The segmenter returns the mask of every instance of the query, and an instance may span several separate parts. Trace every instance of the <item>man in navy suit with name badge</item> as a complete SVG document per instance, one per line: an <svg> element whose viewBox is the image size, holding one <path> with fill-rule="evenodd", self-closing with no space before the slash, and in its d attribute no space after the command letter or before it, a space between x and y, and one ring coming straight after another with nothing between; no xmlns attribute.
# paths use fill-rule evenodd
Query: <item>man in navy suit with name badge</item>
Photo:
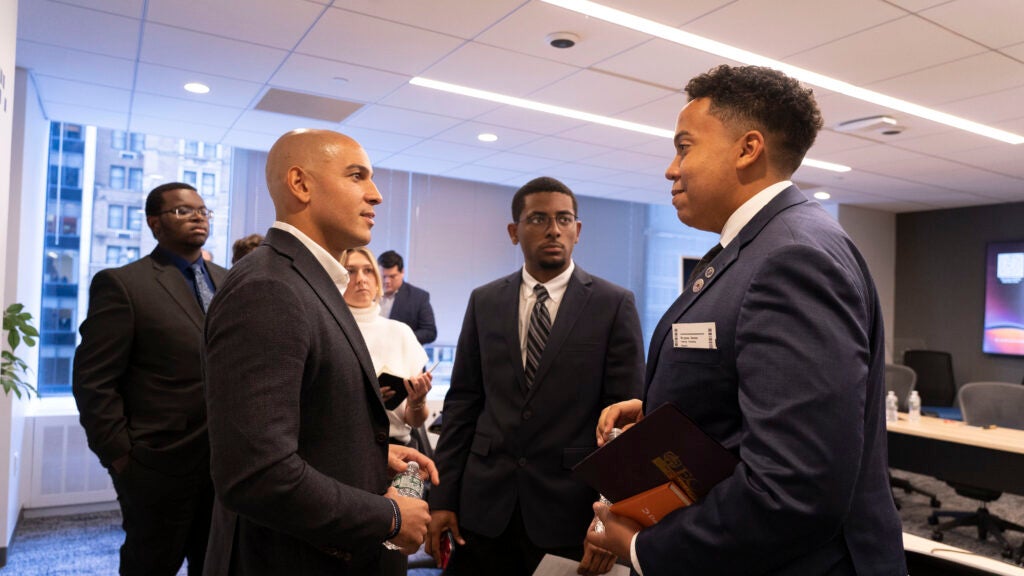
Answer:
<svg viewBox="0 0 1024 576"><path fill-rule="evenodd" d="M689 99L677 118L674 158L666 171L679 219L688 226L721 234L720 243L701 264L655 330L650 345L643 401L629 401L606 408L597 429L600 444L614 425L623 426L672 401L708 433L740 458L737 468L701 501L673 512L648 529L594 504L607 529L587 538L627 559L641 575L907 575L899 521L889 487L884 412L884 349L882 316L875 287L862 256L835 220L789 181L823 123L811 91L783 74L767 68L721 66L691 80L686 88ZM703 338L682 337L700 331Z"/></svg>
<svg viewBox="0 0 1024 576"><path fill-rule="evenodd" d="M590 274L574 263L571 256L581 230L576 199L569 187L554 179L541 177L526 184L514 194L508 233L513 243L522 246L524 268L472 291L458 344L449 391L445 399L443 427L435 454L442 483L430 490L432 522L426 550L439 559L439 537L449 528L457 541L446 575L526 576L532 573L547 552L581 561L580 574L600 574L610 570L615 556L583 542L593 515L591 504L598 494L571 476L571 468L596 448L593 431L602 408L639 394L643 370L642 335L632 292Z"/></svg>

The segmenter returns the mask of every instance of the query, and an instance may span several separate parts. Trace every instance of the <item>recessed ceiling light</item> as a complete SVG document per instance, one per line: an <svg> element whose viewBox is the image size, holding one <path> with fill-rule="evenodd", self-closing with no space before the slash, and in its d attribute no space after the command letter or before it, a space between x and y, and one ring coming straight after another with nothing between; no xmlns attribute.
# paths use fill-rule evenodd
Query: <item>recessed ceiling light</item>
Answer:
<svg viewBox="0 0 1024 576"><path fill-rule="evenodd" d="M477 137L478 140L482 142L494 142L498 140L498 135L491 133L480 133Z"/></svg>
<svg viewBox="0 0 1024 576"><path fill-rule="evenodd" d="M1024 136L1001 130L883 94L732 46L680 30L676 28L586 0L542 0L547 3L631 29L681 45L689 47L746 64L769 67L780 71L804 83L834 91L861 100L983 136L1012 144L1024 144Z"/></svg>
<svg viewBox="0 0 1024 576"><path fill-rule="evenodd" d="M818 191L813 194L815 199L822 200L828 200L831 198L831 194L825 191Z"/></svg>
<svg viewBox="0 0 1024 576"><path fill-rule="evenodd" d="M468 87L421 77L413 77L409 82L410 84L521 108L560 116L670 139L674 138L674 131L563 107ZM851 167L805 158L803 164L811 167L840 172L850 171Z"/></svg>
<svg viewBox="0 0 1024 576"><path fill-rule="evenodd" d="M184 89L189 92L197 94L205 94L210 92L210 88L206 85L198 82L190 82L184 85Z"/></svg>

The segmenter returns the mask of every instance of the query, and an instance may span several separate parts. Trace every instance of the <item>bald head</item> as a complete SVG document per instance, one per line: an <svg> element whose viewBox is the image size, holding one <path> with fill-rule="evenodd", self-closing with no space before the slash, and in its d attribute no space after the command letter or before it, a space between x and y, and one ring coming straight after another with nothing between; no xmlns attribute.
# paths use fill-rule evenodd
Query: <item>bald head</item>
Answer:
<svg viewBox="0 0 1024 576"><path fill-rule="evenodd" d="M380 203L381 197L372 181L373 172L368 156L356 141L342 134L327 130L300 129L289 132L278 139L269 151L266 164L267 186L274 205L277 219L297 227L331 253L339 255L343 250L367 244L370 238L369 231L373 224L373 206Z"/></svg>

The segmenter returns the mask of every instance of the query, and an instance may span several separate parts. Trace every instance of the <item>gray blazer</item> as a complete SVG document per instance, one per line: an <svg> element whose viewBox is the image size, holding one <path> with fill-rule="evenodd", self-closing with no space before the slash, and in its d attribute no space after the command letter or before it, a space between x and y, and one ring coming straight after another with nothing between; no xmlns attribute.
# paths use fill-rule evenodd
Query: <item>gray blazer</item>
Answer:
<svg viewBox="0 0 1024 576"><path fill-rule="evenodd" d="M83 339L74 356L73 391L90 447L105 466L130 452L133 459L169 475L188 472L206 464L208 460L207 423L202 374L201 352L204 317L200 304L179 269L160 251L155 252L125 266L99 271L90 286L89 313L80 330ZM226 269L209 262L205 264L215 286L220 287L228 273Z"/></svg>
<svg viewBox="0 0 1024 576"><path fill-rule="evenodd" d="M526 388L519 334L518 307L521 279L521 271L473 290L461 331L449 391L445 399L443 427L435 455L442 482L430 490L430 508L456 511L461 526L489 537L497 537L506 526L518 502L529 539L543 548L579 546L593 515L591 506L598 494L571 476L571 468L596 448L594 433L600 411L611 403L638 396L643 373L642 334L632 292L589 274L577 265L566 289L531 387Z"/></svg>
<svg viewBox="0 0 1024 576"><path fill-rule="evenodd" d="M326 271L303 244L288 232L270 228L264 244L234 266L209 309L206 333L207 400L210 424L211 470L217 496L205 566L205 575L326 575L374 573L394 513L391 504L381 496L387 488L388 422L370 357L351 313Z"/></svg>

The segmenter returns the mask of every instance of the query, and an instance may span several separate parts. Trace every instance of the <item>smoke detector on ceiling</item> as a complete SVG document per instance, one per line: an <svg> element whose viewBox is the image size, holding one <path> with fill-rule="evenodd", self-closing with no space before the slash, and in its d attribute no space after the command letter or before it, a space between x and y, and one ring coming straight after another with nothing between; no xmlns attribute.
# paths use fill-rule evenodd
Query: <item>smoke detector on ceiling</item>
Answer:
<svg viewBox="0 0 1024 576"><path fill-rule="evenodd" d="M900 125L896 119L888 115L877 115L841 122L833 127L836 131L846 133L873 133L880 134L884 136L890 136L902 133L906 128Z"/></svg>
<svg viewBox="0 0 1024 576"><path fill-rule="evenodd" d="M551 46L560 49L567 49L576 45L580 39L579 35L571 32L561 31L563 32L554 32L546 36L545 41Z"/></svg>

